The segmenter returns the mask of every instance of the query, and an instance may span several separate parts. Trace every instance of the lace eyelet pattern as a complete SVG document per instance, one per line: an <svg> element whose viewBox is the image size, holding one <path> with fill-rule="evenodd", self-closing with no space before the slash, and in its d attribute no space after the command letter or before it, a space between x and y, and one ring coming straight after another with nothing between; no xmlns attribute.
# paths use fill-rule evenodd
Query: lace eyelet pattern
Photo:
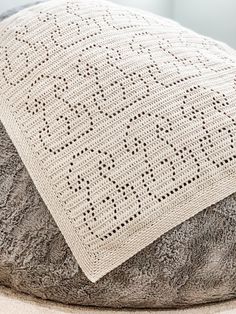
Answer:
<svg viewBox="0 0 236 314"><path fill-rule="evenodd" d="M235 179L236 151L236 52L229 47L194 33L167 19L98 0L60 0L38 5L0 23L0 91L3 100L0 109L1 119L12 139L48 207L82 268L91 280L96 280L149 244L162 234L211 204L232 193Z"/></svg>

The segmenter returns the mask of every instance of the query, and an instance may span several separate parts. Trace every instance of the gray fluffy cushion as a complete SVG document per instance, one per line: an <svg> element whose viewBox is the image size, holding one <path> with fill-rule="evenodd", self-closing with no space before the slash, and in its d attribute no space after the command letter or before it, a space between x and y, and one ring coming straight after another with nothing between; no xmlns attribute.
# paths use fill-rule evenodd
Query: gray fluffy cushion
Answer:
<svg viewBox="0 0 236 314"><path fill-rule="evenodd" d="M236 293L236 277L235 273L236 261L236 193L213 206L206 209L197 215L173 229L94 284L85 277L70 251L63 237L46 207L33 184L13 145L0 123L0 284L43 298L72 304L120 307L170 308L223 300L233 298ZM18 10L14 10L0 17L2 19Z"/></svg>

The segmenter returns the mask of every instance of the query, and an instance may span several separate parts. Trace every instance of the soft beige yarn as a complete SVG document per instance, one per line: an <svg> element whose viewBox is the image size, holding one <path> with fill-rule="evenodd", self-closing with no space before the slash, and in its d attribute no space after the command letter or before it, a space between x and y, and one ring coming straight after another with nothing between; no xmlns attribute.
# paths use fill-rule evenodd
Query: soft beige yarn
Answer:
<svg viewBox="0 0 236 314"><path fill-rule="evenodd" d="M94 282L132 256L167 231L207 207L236 191L236 52L226 45L196 34L169 20L147 13L98 0L53 0L25 10L0 23L0 117L41 195L53 216L84 273Z"/></svg>

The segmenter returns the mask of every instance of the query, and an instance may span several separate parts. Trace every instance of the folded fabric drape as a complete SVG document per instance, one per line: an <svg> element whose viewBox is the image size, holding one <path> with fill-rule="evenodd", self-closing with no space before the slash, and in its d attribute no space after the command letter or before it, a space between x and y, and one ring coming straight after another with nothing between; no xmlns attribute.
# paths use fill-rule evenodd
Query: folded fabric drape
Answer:
<svg viewBox="0 0 236 314"><path fill-rule="evenodd" d="M0 23L0 118L27 168L36 186L82 269L89 279L94 282L122 263L169 230L212 204L217 202L236 191L236 52L226 45L195 33L170 20L145 12L98 0L53 0L24 10Z"/></svg>

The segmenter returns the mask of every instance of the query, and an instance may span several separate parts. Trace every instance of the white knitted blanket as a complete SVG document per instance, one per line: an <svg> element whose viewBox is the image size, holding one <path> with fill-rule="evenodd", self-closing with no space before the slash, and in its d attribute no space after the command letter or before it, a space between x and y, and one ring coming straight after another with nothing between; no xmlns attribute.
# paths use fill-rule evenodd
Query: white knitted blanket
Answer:
<svg viewBox="0 0 236 314"><path fill-rule="evenodd" d="M119 265L166 232L205 208L236 191L236 52L226 45L199 35L169 20L147 13L98 0L53 0L23 11L0 23L0 118L17 149L37 188L59 227L80 266L89 279L94 282Z"/></svg>

